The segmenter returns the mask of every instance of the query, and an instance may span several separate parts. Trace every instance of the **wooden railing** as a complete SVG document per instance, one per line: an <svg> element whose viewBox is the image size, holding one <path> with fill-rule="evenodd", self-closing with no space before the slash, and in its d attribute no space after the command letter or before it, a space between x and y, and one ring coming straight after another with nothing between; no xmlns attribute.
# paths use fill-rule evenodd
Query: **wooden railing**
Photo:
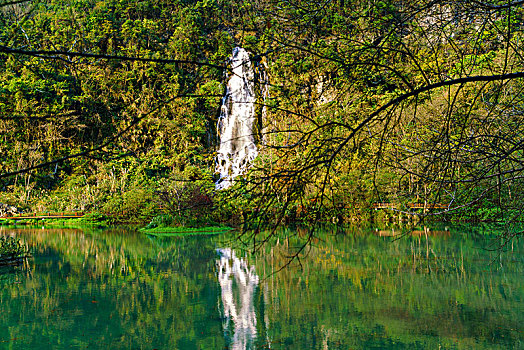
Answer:
<svg viewBox="0 0 524 350"><path fill-rule="evenodd" d="M409 203L406 205L408 209L446 209L448 208L448 204L436 203ZM395 203L390 203L383 202L379 203L374 203L373 206L374 209L399 209L400 205Z"/></svg>
<svg viewBox="0 0 524 350"><path fill-rule="evenodd" d="M427 204L421 203L410 203L406 206L411 209L425 209L423 208L430 209L446 209L450 206L448 204L436 203L425 203Z"/></svg>
<svg viewBox="0 0 524 350"><path fill-rule="evenodd" d="M378 202L380 203L374 203L373 206L374 209L396 209L398 208L398 204L392 203L382 202Z"/></svg>

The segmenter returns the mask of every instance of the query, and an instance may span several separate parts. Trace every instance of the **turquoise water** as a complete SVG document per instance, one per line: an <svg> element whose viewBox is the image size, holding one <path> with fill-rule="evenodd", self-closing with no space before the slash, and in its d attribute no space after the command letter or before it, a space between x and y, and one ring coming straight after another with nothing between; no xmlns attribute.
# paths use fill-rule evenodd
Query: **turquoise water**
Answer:
<svg viewBox="0 0 524 350"><path fill-rule="evenodd" d="M476 233L465 227L459 229L402 231L348 229L319 231L302 257L280 272L274 273L287 262L289 256L308 233L307 229L282 231L278 240L249 256L226 236L174 238L163 239L147 237L128 228L114 228L106 230L0 228L0 234L16 235L27 244L33 255L24 266L0 268L0 349L83 349L87 348L142 349L364 349L372 348L408 349L463 349L524 348L524 269L522 240L512 240L502 252L491 250L501 243L489 235Z"/></svg>

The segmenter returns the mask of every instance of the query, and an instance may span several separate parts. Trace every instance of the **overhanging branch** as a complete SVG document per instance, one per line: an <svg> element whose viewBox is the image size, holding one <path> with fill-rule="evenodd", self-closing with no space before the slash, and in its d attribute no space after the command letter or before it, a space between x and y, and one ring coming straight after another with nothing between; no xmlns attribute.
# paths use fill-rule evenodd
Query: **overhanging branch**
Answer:
<svg viewBox="0 0 524 350"><path fill-rule="evenodd" d="M182 94L173 97L157 106L147 113L134 119L131 124L117 134L111 137L99 145L93 148L66 156L50 161L38 164L37 165L14 171L2 174L0 174L0 179L9 177L45 167L63 162L70 159L88 156L92 153L101 150L128 132L142 120L147 116L155 112L167 104L179 98L188 98L211 97L215 95L199 95Z"/></svg>
<svg viewBox="0 0 524 350"><path fill-rule="evenodd" d="M111 60L146 62L170 64L185 64L210 67L222 70L226 68L225 66L204 62L188 60L182 60L154 58L149 58L128 56L97 54L77 52L50 50L25 50L12 48L0 45L0 52L8 54L26 55L27 56L38 57L45 56L46 59L62 59L60 56L89 58Z"/></svg>

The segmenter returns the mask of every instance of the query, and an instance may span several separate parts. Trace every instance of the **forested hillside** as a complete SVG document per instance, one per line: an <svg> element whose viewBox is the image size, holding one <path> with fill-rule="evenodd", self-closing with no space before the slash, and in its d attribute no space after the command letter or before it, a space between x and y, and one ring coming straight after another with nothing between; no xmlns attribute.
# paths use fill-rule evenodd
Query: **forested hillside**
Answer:
<svg viewBox="0 0 524 350"><path fill-rule="evenodd" d="M147 220L165 209L173 214L236 222L245 219L276 223L292 220L334 219L339 221L368 218L375 203L394 203L396 209L408 213L442 214L444 219L493 220L505 222L521 220L524 132L524 14L523 1L380 1L376 0L297 1L142 1L108 0L20 1L0 0L0 201L30 211L82 210L130 220ZM268 85L255 80L257 124L254 130L260 153L249 172L228 190L215 191L215 155L218 145L217 124L228 75L232 72L227 60L236 46L248 50L254 69L267 75ZM412 203L423 203L423 209L413 208ZM439 203L439 209L427 210Z"/></svg>

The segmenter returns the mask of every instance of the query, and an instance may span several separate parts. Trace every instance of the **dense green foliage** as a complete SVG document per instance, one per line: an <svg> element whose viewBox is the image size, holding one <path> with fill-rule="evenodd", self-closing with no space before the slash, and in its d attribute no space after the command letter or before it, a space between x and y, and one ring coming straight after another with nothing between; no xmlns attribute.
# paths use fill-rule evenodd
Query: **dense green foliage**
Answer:
<svg viewBox="0 0 524 350"><path fill-rule="evenodd" d="M196 166L207 171L215 139L214 127L222 89L220 83L223 71L206 67L193 71L177 65L104 60L76 59L44 60L35 57L3 55L0 83L1 133L2 173L14 171L94 148L104 143L108 145L86 158L76 158L5 179L3 185L3 200L32 210L99 210L105 213L143 219L149 217L154 209L153 192L177 185L175 177L192 178ZM31 50L58 50L141 57L193 60L207 60L221 64L231 52L231 42L222 39L225 35L205 4L192 6L171 2L143 4L137 7L135 2L101 1L52 1L27 3L1 9L4 13L0 25L2 44L19 48L29 37ZM211 97L193 98L176 98L186 94L197 94ZM118 138L114 136L130 126L134 126Z"/></svg>
<svg viewBox="0 0 524 350"><path fill-rule="evenodd" d="M521 6L490 1L480 4L464 1L394 1L362 0L323 2L303 0L254 2L235 0L172 1L83 0L35 0L12 5L0 5L0 175L0 200L30 211L83 210L145 223L163 211L177 218L177 224L202 224L219 220L236 223L249 218L258 223L277 223L288 220L369 218L375 202L396 202L401 210L420 214L427 210L410 210L409 203L449 203L447 218L506 221L521 220L524 112L522 76L491 78L524 71L522 46L524 11ZM269 98L262 100L259 86L257 111L260 123L256 131L261 153L249 175L231 191L214 192L214 153L217 145L216 126L224 84L225 63L235 45L248 49L257 69L264 67L270 79Z"/></svg>

